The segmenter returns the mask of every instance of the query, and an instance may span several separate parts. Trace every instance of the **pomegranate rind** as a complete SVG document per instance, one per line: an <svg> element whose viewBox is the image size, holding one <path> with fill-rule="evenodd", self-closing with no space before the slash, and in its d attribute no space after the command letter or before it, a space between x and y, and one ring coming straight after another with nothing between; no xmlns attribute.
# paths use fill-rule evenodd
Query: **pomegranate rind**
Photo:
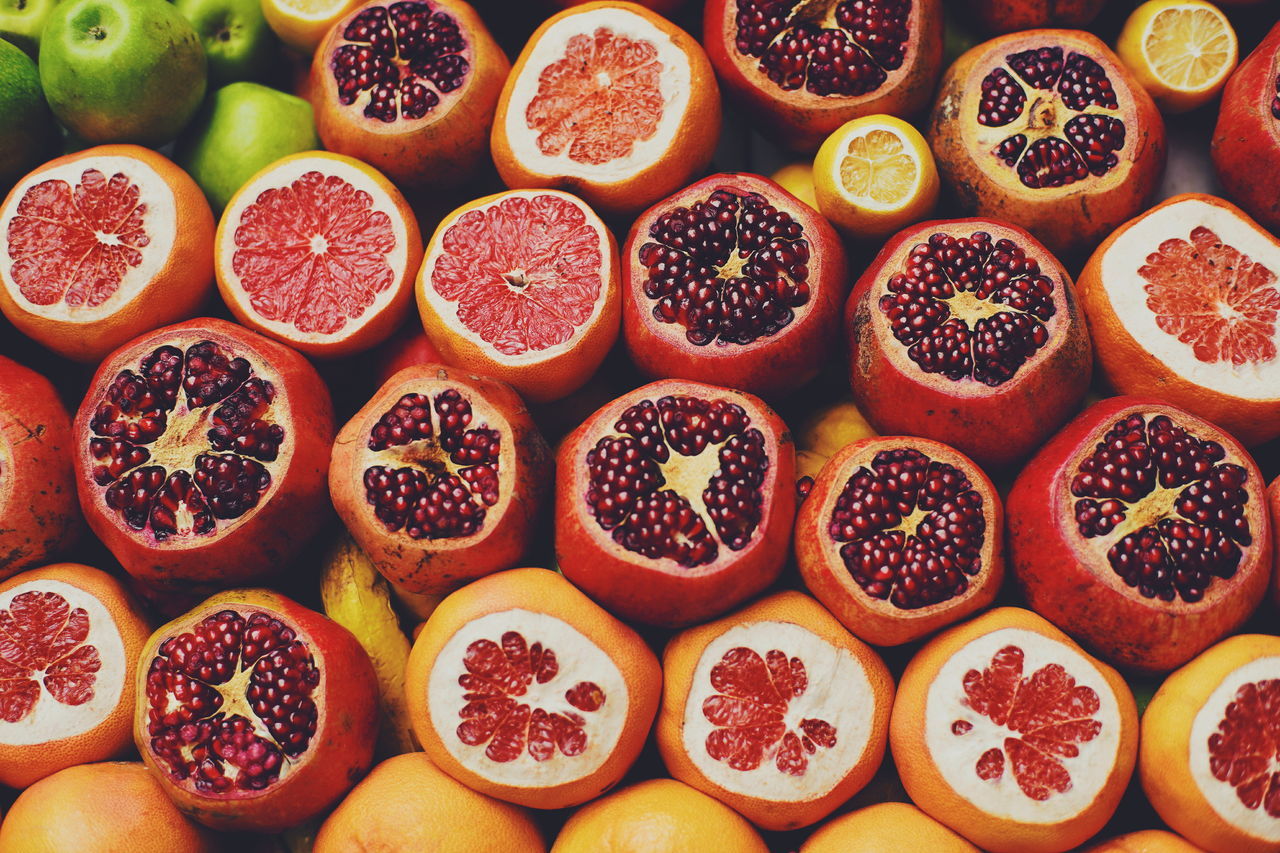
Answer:
<svg viewBox="0 0 1280 853"><path fill-rule="evenodd" d="M160 153L135 145L102 145L50 160L16 182L0 207L0 310L18 330L60 355L82 362L96 362L138 334L194 316L213 288L212 246L215 220L202 191L189 176ZM46 182L59 182L70 200L87 173L95 170L107 181L120 174L140 193L133 212L140 208L145 239L128 242L128 259L118 259L121 280L98 305L69 305L64 291L52 304L35 304L25 293L13 274L16 263L11 250L15 219L23 219L21 203L36 200L29 192ZM64 244L66 231L31 236Z"/></svg>
<svg viewBox="0 0 1280 853"><path fill-rule="evenodd" d="M717 616L762 591L778 577L786 560L795 512L795 451L792 436L778 416L760 399L739 391L682 380L663 380L643 386L600 408L560 443L556 464L555 547L558 569L575 585L614 614L633 622L679 628ZM591 478L586 457L601 437L612 434L620 415L637 402L658 399L670 395L725 401L742 407L763 435L770 462L759 490L764 497L760 518L748 544L737 552L722 546L713 562L688 569L669 559L650 559L626 549L601 527L584 497Z"/></svg>
<svg viewBox="0 0 1280 853"><path fill-rule="evenodd" d="M549 492L551 473L551 453L520 397L507 384L439 364L409 366L392 376L340 431L334 443L329 468L329 494L340 517L379 571L398 587L413 593L446 593L476 578L515 566L526 553ZM498 467L499 497L495 505L487 507L482 529L468 536L413 540L402 531L391 531L375 516L363 482L366 469L375 464L395 464L367 447L372 429L403 395L413 393L435 394L450 388L459 389L472 403L475 425L485 423L502 434Z"/></svg>
<svg viewBox="0 0 1280 853"><path fill-rule="evenodd" d="M864 787L879 768L885 751L894 686L887 668L875 652L848 632L817 602L799 592L786 590L721 619L683 631L670 640L663 654L664 697L656 728L658 748L672 776L724 802L762 828L774 830L793 829L820 821ZM706 739L716 728L703 713L703 702L716 693L709 674L729 650L742 646L763 656L774 648L803 661L809 686L789 703L784 719L793 732L800 718L821 719L836 729L834 748L820 748L807 757L808 767L801 776L786 776L774 764L780 740L771 746L756 770L736 770L708 755Z"/></svg>
<svg viewBox="0 0 1280 853"><path fill-rule="evenodd" d="M658 708L662 676L658 661L639 635L604 611L558 574L544 569L520 568L484 577L443 599L414 643L406 671L406 694L416 736L433 763L460 782L490 796L534 808L551 809L575 805L597 797L618 782L638 757ZM436 725L436 689L447 689L452 698L439 700L452 703L462 691L456 679L462 672L460 655L445 655L461 632L466 639L469 627L478 622L487 629L483 636L496 642L504 631L531 632L524 635L531 644L539 626L551 625L585 638L586 646L550 646L562 664L557 682L594 681L606 691L602 710L622 699L626 712L610 726L616 735L600 762L584 774L563 771L550 783L537 768L521 762L523 771L495 777L490 769L498 764L482 757L484 746L471 747L473 754L460 760L455 753L459 719L456 713L443 731ZM600 655L607 659L608 666L600 667Z"/></svg>
<svg viewBox="0 0 1280 853"><path fill-rule="evenodd" d="M1092 350L1086 324L1069 274L1051 251L1021 227L986 218L929 221L905 228L888 241L854 286L845 307L844 324L850 335L850 380L856 404L879 433L921 436L948 444L987 467L1005 467L1026 458L1073 415L1089 388L1092 366ZM907 347L896 339L879 304L891 277L902 269L913 248L937 232L965 238L982 230L996 241L1007 238L1021 247L1055 285L1055 314L1044 323L1050 340L1021 365L1011 378L994 387L969 377L954 382L941 374L927 374L908 356Z"/></svg>
<svg viewBox="0 0 1280 853"><path fill-rule="evenodd" d="M709 176L659 202L640 215L631 228L622 255L625 293L622 300L623 335L630 360L651 379L678 378L711 383L771 397L790 393L813 378L827 362L839 337L839 314L848 290L848 261L842 241L829 222L814 209L771 180L753 174L723 173ZM808 302L794 309L795 319L776 332L747 344L727 344L717 340L702 347L689 343L682 323L663 323L653 316L655 302L643 290L649 272L637 255L644 244L651 241L650 230L666 211L704 201L721 188L738 194L757 193L802 225L810 249Z"/></svg>
<svg viewBox="0 0 1280 853"><path fill-rule="evenodd" d="M1008 557L1011 574L1031 608L1110 663L1135 672L1162 673L1176 668L1237 628L1250 616L1264 598L1271 573L1272 533L1261 474L1246 449L1222 430L1160 400L1117 396L1093 405L1060 431L1023 469L1006 499ZM1114 535L1085 540L1077 528L1071 482L1080 466L1115 423L1136 412L1148 417L1164 414L1199 439L1216 441L1226 450L1226 461L1243 467L1247 473L1247 516L1253 544L1242 546L1243 556L1232 578L1215 578L1200 601L1191 604L1177 597L1173 603L1144 597L1127 585L1106 561L1106 548L1115 541Z"/></svg>
<svg viewBox="0 0 1280 853"><path fill-rule="evenodd" d="M461 366L512 385L526 398L537 403L561 399L577 390L594 374L617 339L620 320L620 269L617 246L610 230L587 204L571 194L555 190L518 190L494 194L463 205L443 218L429 242L414 286L419 313L431 343L440 351L439 361ZM446 299L435 288L431 279L442 257L446 255L445 238L459 219L473 211L484 211L513 198L532 200L546 196L577 207L598 236L600 290L591 312L563 343L508 356L463 323L459 316L461 301ZM548 257L536 246L519 249L509 248L508 252L525 251L531 261ZM545 291L553 302L556 289L550 286Z"/></svg>
<svg viewBox="0 0 1280 853"><path fill-rule="evenodd" d="M1215 172L1227 195L1272 232L1280 231L1280 194L1275 176L1280 163L1280 122L1271 111L1276 94L1276 81L1280 73L1280 23L1277 23L1258 46L1237 67L1225 85L1210 150Z"/></svg>
<svg viewBox="0 0 1280 853"><path fill-rule="evenodd" d="M1149 94L1137 84L1112 51L1096 36L1080 30L1038 29L997 37L968 50L944 73L926 130L944 185L954 193L965 213L1011 222L1031 232L1051 250L1064 256L1092 250L1100 239L1145 208L1163 173L1166 157L1165 131L1162 118ZM1093 105L1089 108L1123 120L1126 135L1117 164L1100 177L1090 177L1064 186L1033 189L1023 186L1016 170L994 155L995 146L1014 133L1010 125L986 128L976 122L983 93L982 80L991 70L1007 65L1007 55L1053 45L1085 55L1100 64L1115 90L1118 108L1111 110Z"/></svg>
<svg viewBox="0 0 1280 853"><path fill-rule="evenodd" d="M1216 731L1241 684L1280 678L1280 638L1271 635L1241 634L1222 641L1170 675L1159 688L1143 715L1138 771L1144 792L1162 819L1175 831L1206 850L1238 853L1268 853L1280 845L1280 820L1268 815L1263 807L1251 810L1242 804L1232 784L1216 779L1209 765L1209 739ZM1260 745L1269 742L1262 731L1256 730Z"/></svg>
<svg viewBox="0 0 1280 853"><path fill-rule="evenodd" d="M1003 508L996 488L978 466L962 454L941 443L914 437L880 436L854 441L826 461L797 514L794 541L795 558L806 587L849 631L866 642L879 646L893 646L916 640L987 607L999 592L1004 578L1003 538L1004 524ZM840 555L840 544L829 537L828 528L836 505L851 475L868 464L882 451L900 448L913 448L933 460L949 464L963 473L983 500L984 536L978 573L969 577L968 587L958 595L940 602L913 609L900 608L888 601L871 596L855 581Z"/></svg>
<svg viewBox="0 0 1280 853"><path fill-rule="evenodd" d="M1079 277L1080 299L1093 333L1095 357L1107 381L1121 394L1145 394L1159 388L1160 397L1222 427L1250 447L1280 436L1280 266L1280 242L1231 203L1203 194L1184 194L1170 198L1120 227L1098 247ZM1174 265L1190 252L1223 270L1218 281L1210 280L1202 266L1179 269ZM1176 331L1164 331L1160 317L1175 301L1200 313L1191 316L1165 315ZM1205 258L1206 245L1222 244L1220 259ZM1255 354L1238 352L1247 345ZM1202 346L1212 352L1197 353Z"/></svg>
<svg viewBox="0 0 1280 853"><path fill-rule="evenodd" d="M1007 607L991 610L970 621L951 628L929 641L912 659L901 677L890 726L890 747L906 791L916 805L981 848L996 853L1059 853L1076 846L1098 832L1114 813L1130 779L1137 756L1138 714L1128 686L1115 670L1088 655L1068 637L1031 611ZM1008 772L998 787L985 782L975 774L975 754L958 754L951 727L958 714L980 723L979 716L962 703L962 680L968 670L989 667L994 653L1009 644L1021 647L1030 663L1023 668L1024 679L1049 662L1065 667L1068 675L1097 694L1100 709L1093 716L1103 724L1097 736L1082 744L1078 758L1058 758L1060 764L1068 764L1073 786L1039 804L1022 793ZM988 739L983 746L999 746L999 739ZM988 722L987 728L1005 730Z"/></svg>
<svg viewBox="0 0 1280 853"><path fill-rule="evenodd" d="M943 16L941 0L913 0L909 27L913 30L900 67L888 71L885 81L873 91L857 96L825 96L812 93L803 88L785 92L759 70L759 60L735 49L737 0L707 0L703 16L704 46L723 88L756 119L759 129L797 152L814 153L826 137L847 121L867 115L886 114L902 117L917 114L927 106L942 67L943 53Z"/></svg>
<svg viewBox="0 0 1280 853"><path fill-rule="evenodd" d="M399 326L407 314L411 300L412 281L422 258L422 242L417 222L405 198L385 176L356 159L328 152L312 151L287 156L263 168L240 188L222 215L215 237L216 279L221 297L240 323L313 357L346 356L380 343ZM354 237L355 246L370 253L357 262L345 251L340 258L330 255L332 265L346 268L351 277L344 284L347 300L332 293L301 292L288 301L296 304L323 301L336 309L350 299L350 291L366 283L361 275L372 254L386 267L391 279L383 290L370 294L369 303L356 314L343 316L339 327L331 333L302 330L296 323L296 307L292 319L275 319L260 313L235 266L236 253L272 253L263 243L241 244L246 212L255 207L261 220L273 221L269 192L308 198L321 207L313 210L296 210L287 216L290 223L309 222L340 234L358 223L367 229L370 216L380 213L386 216L395 247L384 253ZM299 182L312 172L323 176L324 182L341 181L343 186L323 200L301 189ZM278 234L280 250L304 233ZM258 289L273 298L282 287L275 285ZM338 209L347 215L346 222L332 220ZM363 196L369 199L368 208L355 208ZM319 233L310 236L313 244L327 235ZM307 261L319 257L313 246ZM298 284L315 287L314 278ZM351 193L347 198L337 198L337 192ZM270 226L258 225L254 231L264 231Z"/></svg>
<svg viewBox="0 0 1280 853"><path fill-rule="evenodd" d="M153 632L140 653L136 677L133 740L145 764L178 807L193 820L217 830L279 832L319 815L337 802L371 766L377 732L379 708L377 681L367 654L350 632L335 622L274 591L246 588L221 592ZM206 795L173 778L153 754L148 733L148 671L162 644L170 638L189 631L203 620L227 609L246 615L256 612L267 613L292 628L311 654L320 673L320 685L312 695L317 708L317 727L304 752L286 764L286 769L274 783L259 791L240 791L224 796Z"/></svg>
<svg viewBox="0 0 1280 853"><path fill-rule="evenodd" d="M504 84L493 124L491 152L500 176L509 188L557 188L571 191L605 214L632 214L681 187L706 168L717 144L721 121L719 90L710 64L699 42L664 18L634 3L607 0L575 6L550 17L532 34ZM651 44L656 51L662 115L651 135L636 141L628 154L597 165L572 161L567 155L548 156L538 148L538 131L528 124L525 112L538 93L541 78L549 66L564 59L571 38L592 35L600 28L633 41Z"/></svg>

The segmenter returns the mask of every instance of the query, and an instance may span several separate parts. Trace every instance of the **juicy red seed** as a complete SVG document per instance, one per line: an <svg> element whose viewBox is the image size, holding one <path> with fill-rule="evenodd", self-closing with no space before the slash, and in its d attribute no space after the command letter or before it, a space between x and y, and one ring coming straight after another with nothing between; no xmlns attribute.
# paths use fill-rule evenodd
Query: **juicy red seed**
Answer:
<svg viewBox="0 0 1280 853"><path fill-rule="evenodd" d="M402 446L415 441L432 438L433 430L430 418L430 400L425 394L405 394L391 409L382 416L371 432L368 444L370 450L383 450L391 446Z"/></svg>
<svg viewBox="0 0 1280 853"><path fill-rule="evenodd" d="M1067 122L1064 128L1065 137L1082 156L1090 172L1097 177L1103 175L1118 164L1117 152L1123 148L1125 140L1125 125L1120 119L1101 115L1079 115Z"/></svg>
<svg viewBox="0 0 1280 853"><path fill-rule="evenodd" d="M1272 113L1275 118L1280 119L1280 75L1278 75L1276 79L1276 96L1273 100L1271 106Z"/></svg>
<svg viewBox="0 0 1280 853"><path fill-rule="evenodd" d="M1097 106L1109 109L1117 109L1118 103L1113 86L1101 65L1088 56L1072 52L1068 55L1058 88L1064 103L1069 109L1081 111L1090 106Z"/></svg>
<svg viewBox="0 0 1280 853"><path fill-rule="evenodd" d="M1017 171L1022 184L1034 189L1065 186L1089 177L1088 167L1078 152L1065 140L1055 137L1048 137L1037 140L1030 145L1025 155L1017 164Z"/></svg>
<svg viewBox="0 0 1280 853"><path fill-rule="evenodd" d="M193 483L191 475L186 470L178 470L171 474L152 500L149 522L157 541L163 541L176 534L188 535L192 534L203 535L214 531L216 524L208 503Z"/></svg>
<svg viewBox="0 0 1280 853"><path fill-rule="evenodd" d="M801 500L806 499L811 492L815 482L813 476L805 475L797 479L796 487L797 497Z"/></svg>
<svg viewBox="0 0 1280 853"><path fill-rule="evenodd" d="M1027 50L1006 56L1009 67L1032 87L1041 90L1053 90L1060 79L1063 69L1063 52L1061 47L1053 46L1045 46L1040 48Z"/></svg>
<svg viewBox="0 0 1280 853"><path fill-rule="evenodd" d="M985 126L999 127L1009 124L1021 114L1026 100L1026 95L1021 85L1001 66L990 72L982 82L982 95L978 115L978 122Z"/></svg>
<svg viewBox="0 0 1280 853"><path fill-rule="evenodd" d="M213 414L214 427L208 433L210 445L216 451L232 451L264 461L275 461L284 438L284 431L282 427L264 419L275 396L274 387L268 382L255 377L249 379L236 391L225 399Z"/></svg>
<svg viewBox="0 0 1280 853"><path fill-rule="evenodd" d="M241 457L229 453L219 455L199 454L195 461L194 482L204 496L214 517L221 519L233 519L241 516L257 505L261 497L270 486L271 476L264 466L254 460Z"/></svg>
<svg viewBox="0 0 1280 853"><path fill-rule="evenodd" d="M223 400L244 383L253 368L245 358L229 358L216 343L206 340L193 345L187 351L182 386L188 396L188 407L193 408L208 406Z"/></svg>
<svg viewBox="0 0 1280 853"><path fill-rule="evenodd" d="M1016 134L1000 142L995 151L996 156L1009 166L1014 166L1025 150L1027 145L1027 137L1023 134Z"/></svg>

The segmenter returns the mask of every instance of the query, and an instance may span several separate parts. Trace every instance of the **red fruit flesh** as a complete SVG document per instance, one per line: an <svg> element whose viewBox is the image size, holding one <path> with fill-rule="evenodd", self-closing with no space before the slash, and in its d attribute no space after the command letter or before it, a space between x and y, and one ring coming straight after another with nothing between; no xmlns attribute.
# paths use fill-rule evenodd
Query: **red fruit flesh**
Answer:
<svg viewBox="0 0 1280 853"><path fill-rule="evenodd" d="M1280 607L1280 477L1277 477L1271 484L1268 490L1272 527L1273 540L1275 549L1274 564L1274 575L1271 587L1271 594L1275 604Z"/></svg>
<svg viewBox="0 0 1280 853"><path fill-rule="evenodd" d="M1009 545L1014 574L1033 608L1115 664L1140 671L1163 672L1180 665L1241 624L1262 600L1271 572L1271 529L1260 473L1242 446L1219 429L1183 411L1155 401L1122 396L1093 406L1064 429L1024 468L1008 498Z"/></svg>
<svg viewBox="0 0 1280 853"><path fill-rule="evenodd" d="M1280 231L1280 90L1280 22L1272 29L1255 50L1240 63L1225 86L1211 147L1211 157L1218 177L1226 191L1226 195L1272 232Z"/></svg>

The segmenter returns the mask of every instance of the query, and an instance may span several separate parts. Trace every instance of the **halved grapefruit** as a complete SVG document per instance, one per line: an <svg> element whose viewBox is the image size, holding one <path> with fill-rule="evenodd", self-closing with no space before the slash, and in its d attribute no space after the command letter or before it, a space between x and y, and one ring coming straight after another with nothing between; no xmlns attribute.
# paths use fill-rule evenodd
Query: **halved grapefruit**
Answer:
<svg viewBox="0 0 1280 853"><path fill-rule="evenodd" d="M400 323L409 307L413 276L421 260L422 244L417 222L406 200L390 181L376 169L352 157L315 150L287 156L264 168L233 195L219 223L215 245L215 263L219 292L240 323L315 357L338 357L364 350L386 339Z"/></svg>
<svg viewBox="0 0 1280 853"><path fill-rule="evenodd" d="M0 207L0 310L18 330L62 356L94 363L123 343L150 330L194 316L213 287L212 250L215 223L207 201L195 181L165 156L136 145L101 145L49 161L18 181Z"/></svg>

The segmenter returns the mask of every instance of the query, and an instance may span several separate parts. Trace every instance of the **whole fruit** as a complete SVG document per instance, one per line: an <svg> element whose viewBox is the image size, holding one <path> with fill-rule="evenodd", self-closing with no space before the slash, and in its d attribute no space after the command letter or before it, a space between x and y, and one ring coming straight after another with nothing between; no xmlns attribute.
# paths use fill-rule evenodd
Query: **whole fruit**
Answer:
<svg viewBox="0 0 1280 853"><path fill-rule="evenodd" d="M0 37L9 41L35 59L39 52L40 39L50 14L60 0L0 0Z"/></svg>
<svg viewBox="0 0 1280 853"><path fill-rule="evenodd" d="M210 87L241 80L259 79L268 72L279 43L263 17L261 0L174 0L174 7L185 16L198 35L206 53Z"/></svg>
<svg viewBox="0 0 1280 853"><path fill-rule="evenodd" d="M1280 231L1280 23L1277 23L1253 52L1241 62L1225 86L1211 147L1211 155L1217 176L1229 197L1272 232Z"/></svg>
<svg viewBox="0 0 1280 853"><path fill-rule="evenodd" d="M0 129L0 190L6 189L23 174L47 157L57 138L56 126L42 92L37 66L31 59L10 42L0 39L0 114L6 118Z"/></svg>
<svg viewBox="0 0 1280 853"><path fill-rule="evenodd" d="M972 22L990 34L999 34L1045 27L1084 27L1094 20L1108 0L964 0L961 4L967 14L964 19L966 24Z"/></svg>

